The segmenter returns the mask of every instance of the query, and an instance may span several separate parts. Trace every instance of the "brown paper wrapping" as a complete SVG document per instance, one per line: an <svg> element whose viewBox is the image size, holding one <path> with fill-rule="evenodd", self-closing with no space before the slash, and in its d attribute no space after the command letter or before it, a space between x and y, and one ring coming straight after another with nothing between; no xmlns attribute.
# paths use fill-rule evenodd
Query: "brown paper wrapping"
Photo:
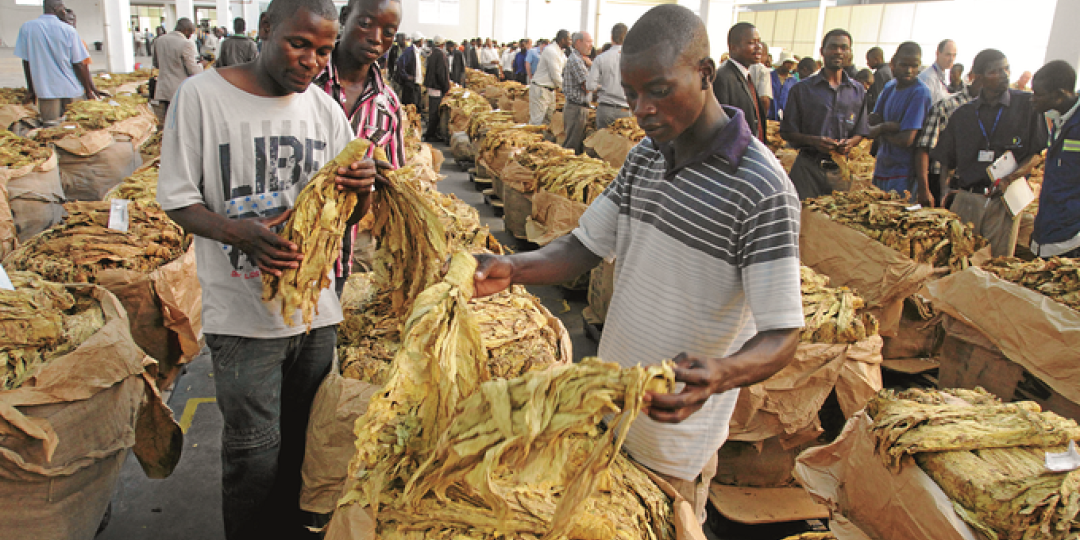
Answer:
<svg viewBox="0 0 1080 540"><path fill-rule="evenodd" d="M555 111L550 118L549 131L552 135L556 144L561 145L564 143L566 137L564 120L562 111Z"/></svg>
<svg viewBox="0 0 1080 540"><path fill-rule="evenodd" d="M66 476L118 451L133 447L148 474L155 478L167 477L179 460L182 436L169 410L145 375L146 354L133 342L127 317L119 300L105 289L94 285L76 284L71 288L91 288L91 293L100 303L105 315L105 325L76 349L45 364L38 373L20 388L0 392L0 431L3 441L0 445L0 478L21 481L41 481L43 477ZM62 427L57 424L57 411L68 406L83 406L96 396L111 389L117 393L81 422ZM128 404L123 407L113 406L120 402ZM128 389L116 390L121 384Z"/></svg>
<svg viewBox="0 0 1080 540"><path fill-rule="evenodd" d="M877 540L982 540L955 512L951 501L940 488L909 456L905 457L901 473L894 474L885 468L879 456L875 455L875 439L869 430L873 422L864 411L849 419L839 439L828 445L809 449L798 456L794 473L796 478L813 498L848 520L871 538Z"/></svg>
<svg viewBox="0 0 1080 540"><path fill-rule="evenodd" d="M542 246L547 244L571 232L577 227L579 219L588 207L584 204L546 191L539 191L532 196L532 211L525 224L526 237L530 241Z"/></svg>
<svg viewBox="0 0 1080 540"><path fill-rule="evenodd" d="M999 278L978 268L971 268L928 284L928 291L935 308L979 331L1008 358L1026 369L1070 401L1080 404L1080 313L1044 295Z"/></svg>
<svg viewBox="0 0 1080 540"><path fill-rule="evenodd" d="M898 334L903 300L916 292L933 277L933 267L919 263L853 229L833 221L827 216L818 212L805 210L801 213L800 256L803 264L829 277L831 286L846 286L853 289L866 301L868 310L879 319L881 336L894 336Z"/></svg>
<svg viewBox="0 0 1080 540"><path fill-rule="evenodd" d="M160 363L159 383L164 381L178 365L188 362L198 354L201 348L202 333L201 320L202 303L201 288L197 276L194 246L191 246L181 257L147 274L128 270L106 270L98 273L97 283L116 295L122 303L131 321L130 331L136 343L149 355Z"/></svg>
<svg viewBox="0 0 1080 540"><path fill-rule="evenodd" d="M584 146L593 150L599 158L603 160L616 169L620 169L625 161L627 156L630 151L637 143L625 137L613 133L605 129L597 131L585 139Z"/></svg>
<svg viewBox="0 0 1080 540"><path fill-rule="evenodd" d="M0 168L0 260L18 246L20 229L14 216L15 212L21 210L25 213L33 205L23 205L13 200L23 198L34 199L39 196L29 192L30 187L51 179L56 179L55 185L59 186L58 170L56 171L58 161L56 152L52 151L49 158L39 164L31 164L17 168ZM31 215L19 221L35 225L26 229L40 229L36 223L38 221L52 221L48 215L42 220L37 216ZM48 197L58 203L63 201L63 192L55 193L55 189L47 193L41 193L39 197Z"/></svg>
<svg viewBox="0 0 1080 540"><path fill-rule="evenodd" d="M880 372L882 340L878 335L854 344L826 344L800 343L790 364L765 381L742 389L731 420L729 440L755 442L778 436L785 449L793 448L816 437L821 433L818 412L831 392L835 389L845 417L849 417L861 409L883 386Z"/></svg>
<svg viewBox="0 0 1080 540"><path fill-rule="evenodd" d="M532 193L536 191L536 176L533 171L521 165L517 161L513 161L505 166L500 177L504 184L504 188L511 188L523 193Z"/></svg>
<svg viewBox="0 0 1080 540"><path fill-rule="evenodd" d="M8 129L17 122L25 118L37 118L38 112L34 107L26 105L10 104L8 105L0 105L0 129Z"/></svg>
<svg viewBox="0 0 1080 540"><path fill-rule="evenodd" d="M532 212L532 202L533 194L523 192L504 183L504 212L503 219L506 232L518 239L527 239L526 223Z"/></svg>
<svg viewBox="0 0 1080 540"><path fill-rule="evenodd" d="M529 123L530 119L529 102L527 97L524 99L519 99L514 101L512 107L514 123Z"/></svg>
<svg viewBox="0 0 1080 540"><path fill-rule="evenodd" d="M590 272L589 286L587 295L588 305L586 314L596 319L588 322L599 324L604 323L613 293L614 269L614 261L605 260Z"/></svg>

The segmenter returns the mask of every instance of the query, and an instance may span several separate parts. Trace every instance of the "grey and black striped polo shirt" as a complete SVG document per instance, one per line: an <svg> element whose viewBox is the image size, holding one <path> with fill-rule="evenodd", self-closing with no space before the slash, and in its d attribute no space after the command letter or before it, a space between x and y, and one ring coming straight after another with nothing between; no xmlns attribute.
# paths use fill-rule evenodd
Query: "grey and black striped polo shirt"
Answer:
<svg viewBox="0 0 1080 540"><path fill-rule="evenodd" d="M588 249L607 259L615 258L614 290L599 350L601 358L628 366L654 364L682 353L706 357L730 356L759 331L803 327L798 251L800 205L794 187L769 149L751 135L740 110L724 107L731 120L719 133L711 151L686 163L672 165L674 155L646 138L631 151L617 177L581 218L574 234ZM637 461L662 473L693 481L725 440L738 390L711 397L704 407L681 424L659 424L643 416L632 424L625 448Z"/></svg>

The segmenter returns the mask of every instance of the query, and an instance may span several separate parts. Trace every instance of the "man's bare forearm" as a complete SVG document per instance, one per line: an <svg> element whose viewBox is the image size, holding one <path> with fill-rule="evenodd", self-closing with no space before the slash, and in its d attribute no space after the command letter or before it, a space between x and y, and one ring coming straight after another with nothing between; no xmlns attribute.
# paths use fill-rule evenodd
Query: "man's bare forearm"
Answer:
<svg viewBox="0 0 1080 540"><path fill-rule="evenodd" d="M507 257L514 267L512 283L526 285L546 285L563 283L579 276L599 264L601 259L586 247L572 234L568 234L535 251L516 254Z"/></svg>
<svg viewBox="0 0 1080 540"><path fill-rule="evenodd" d="M713 393L719 393L735 388L748 386L764 381L788 365L793 358L799 341L800 329L783 329L760 332L752 338L736 353L728 357L713 359L720 365L723 375Z"/></svg>
<svg viewBox="0 0 1080 540"><path fill-rule="evenodd" d="M211 211L204 204L194 204L180 209L166 211L167 215L187 232L199 236L220 242L227 245L235 245L239 240L234 229L235 221Z"/></svg>

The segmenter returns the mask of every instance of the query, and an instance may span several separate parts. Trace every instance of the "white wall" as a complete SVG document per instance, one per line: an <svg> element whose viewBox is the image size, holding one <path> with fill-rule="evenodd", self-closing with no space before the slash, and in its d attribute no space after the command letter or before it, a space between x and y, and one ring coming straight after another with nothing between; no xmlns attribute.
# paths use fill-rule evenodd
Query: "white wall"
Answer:
<svg viewBox="0 0 1080 540"><path fill-rule="evenodd" d="M0 39L5 47L14 47L18 34L19 27L28 20L36 18L42 14L41 4L31 6L15 5L15 0L0 0ZM93 48L93 42L103 40L103 32L102 27L103 19L100 2L96 0L66 0L65 5L76 13L77 17L79 34L89 47Z"/></svg>

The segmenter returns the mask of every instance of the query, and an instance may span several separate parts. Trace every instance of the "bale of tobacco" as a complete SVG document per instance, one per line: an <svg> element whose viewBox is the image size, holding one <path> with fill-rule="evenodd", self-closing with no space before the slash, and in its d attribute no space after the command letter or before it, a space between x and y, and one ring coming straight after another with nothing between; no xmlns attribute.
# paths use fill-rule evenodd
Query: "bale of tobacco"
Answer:
<svg viewBox="0 0 1080 540"><path fill-rule="evenodd" d="M1047 469L1046 453L1063 451L1070 442L1080 438L1080 427L1073 421L1042 410L1033 402L1002 403L983 389L911 390L899 392L884 390L867 405L867 411L873 419L872 431L877 441L877 451L887 466L895 470L902 466L901 458L909 454L952 500L954 508L963 520L992 540L1074 539L1080 531L1077 515L1080 510L1080 470L1054 472Z"/></svg>
<svg viewBox="0 0 1080 540"><path fill-rule="evenodd" d="M11 390L19 387L42 368L46 363L75 349L105 324L105 317L99 302L91 295L89 288L69 288L62 284L51 282L32 272L14 271L9 275L14 291L0 289L0 390Z"/></svg>
<svg viewBox="0 0 1080 540"><path fill-rule="evenodd" d="M996 275L1001 278L1042 294L1075 310L1080 311L1080 259L1055 257L1048 259L1038 259L1029 261L1008 257L999 257L984 263L981 268Z"/></svg>
<svg viewBox="0 0 1080 540"><path fill-rule="evenodd" d="M947 267L952 271L960 271L970 266L969 257L988 244L983 238L976 236L972 225L962 223L957 215L944 209L932 208L923 208L912 210L904 195L873 190L842 192L803 201L804 210L821 212L834 221L852 228L918 262L929 264L935 267Z"/></svg>
<svg viewBox="0 0 1080 540"><path fill-rule="evenodd" d="M818 274L808 267L800 266L802 298L805 324L800 337L803 342L833 344L855 343L877 334L877 319L869 313L860 313L864 305L864 300L848 287L833 288L828 286L829 277Z"/></svg>

